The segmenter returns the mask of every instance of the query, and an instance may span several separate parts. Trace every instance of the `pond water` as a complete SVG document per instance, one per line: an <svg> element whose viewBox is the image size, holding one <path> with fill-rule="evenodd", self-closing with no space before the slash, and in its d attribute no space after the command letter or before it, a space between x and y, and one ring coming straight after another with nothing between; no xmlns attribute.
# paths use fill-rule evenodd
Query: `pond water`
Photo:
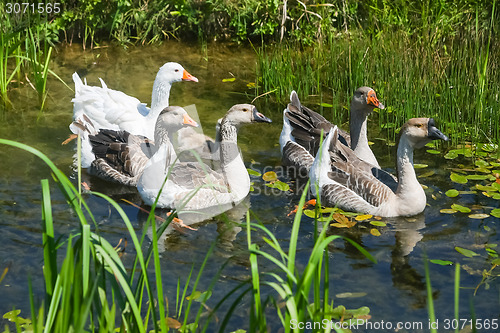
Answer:
<svg viewBox="0 0 500 333"><path fill-rule="evenodd" d="M477 182L459 186L449 180L450 170L462 162L466 166L473 162L466 160L445 160L443 154L433 155L422 149L415 154L415 162L428 164L427 168L417 170L421 183L427 186L428 206L423 214L410 218L383 219L388 226L378 228L380 236L372 236L370 223L361 223L350 229L329 228L328 233L346 236L364 246L378 260L376 264L369 261L347 242L338 240L329 245L331 291L337 305L344 305L348 308L369 307L373 322L421 323L427 328L426 292L424 258L448 260L462 264L460 304L460 318L471 319L471 304L478 319L498 319L500 315L500 278L478 288L477 295L473 296L474 288L480 283L483 271L491 268L491 260L485 249L485 244L500 244L499 218L471 219L464 213L443 214L439 211L455 203L470 207L474 213L488 212L498 206L498 201L478 193L449 198L443 193L452 188L467 190ZM109 47L83 51L79 45L59 47L50 68L72 87L71 74L77 70L92 85L98 85L98 78L102 77L110 88L123 91L149 104L153 81L159 66L168 61L180 62L200 83L175 83L170 96L170 105L195 105L205 133L213 136L216 122L233 104L250 102L255 96L251 85L256 82L256 58L253 49L229 45L209 46L203 49L198 46L170 42L158 47L123 48ZM40 160L25 152L0 145L0 271L9 266L8 272L0 286L0 314L16 308L22 309L22 316L29 317L28 276L32 280L35 292L42 296L43 284L42 266L43 256L41 233L41 192L40 179L51 178L48 168ZM165 288L168 297L175 299L177 279L185 281L193 265L196 272L213 242L217 244L214 254L209 259L199 289L208 288L212 277L223 264L228 262L208 304L214 305L230 290L250 276L246 232L236 227L228 229L221 218L217 217L197 225L198 231L172 231L161 243ZM69 133L68 125L71 121L73 92L52 77L48 83L49 95L45 110L39 113L35 92L30 87L19 87L10 92L13 109L1 109L0 137L28 144L44 152L68 175L72 175L73 145L61 146ZM240 131L239 142L247 167L263 172L273 170L294 189L299 186L285 175L281 167L278 140L281 129L283 105L274 104L261 97L255 103L260 111L273 120L271 125L264 124L250 125ZM288 215L298 202L300 193L276 191L266 187L262 178L252 177L255 190L244 203L227 213L230 219L237 221L243 219L247 205L264 225L272 231L286 249L294 217ZM453 287L454 267L431 264L430 271L437 317L441 323L453 317ZM99 223L99 231L112 245L129 237L125 226L117 214L103 199L87 194L86 199ZM56 236L66 236L79 230L79 225L56 186L51 184ZM297 268L305 265L313 245L314 220L304 217L301 225L298 248ZM141 206L141 200L135 191L86 177L93 190L104 192L118 200L125 198ZM373 147L383 166L393 171L394 149L382 140L375 140ZM250 298L245 298L229 325L233 329L246 328ZM144 213L122 201L118 201L140 233L145 218ZM474 258L464 257L455 250L456 246L472 250L481 255ZM126 250L122 260L130 267L134 254ZM252 239L262 248L269 248L257 232ZM369 131L370 136L383 138L387 134L374 128ZM260 258L261 272L275 268ZM390 105L389 96L377 96L384 104ZM303 99L304 104L315 108L313 99ZM399 332L417 332L422 330L400 329ZM371 124L377 124L375 113L370 120ZM279 327L278 317L270 327ZM350 97L345 95L345 105L349 105ZM234 76L234 81L222 82Z"/></svg>

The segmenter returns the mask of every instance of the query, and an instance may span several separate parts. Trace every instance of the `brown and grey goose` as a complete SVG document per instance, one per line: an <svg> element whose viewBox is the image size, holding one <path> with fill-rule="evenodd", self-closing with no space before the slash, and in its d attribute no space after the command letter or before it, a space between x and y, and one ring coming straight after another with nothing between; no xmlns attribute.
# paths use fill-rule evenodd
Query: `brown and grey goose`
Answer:
<svg viewBox="0 0 500 333"><path fill-rule="evenodd" d="M413 118L403 125L400 132L400 138L397 151L397 172L398 184L395 192L388 186L372 175L357 167L359 159L349 148L339 142L336 126L331 129L316 157L310 170L311 190L321 198L321 204L325 206L336 206L347 211L353 211L382 216L408 216L415 215L423 211L426 205L426 197L423 189L417 179L413 165L413 151L424 146L429 142L437 139L445 140L449 139L435 127L435 121L431 118Z"/></svg>
<svg viewBox="0 0 500 333"><path fill-rule="evenodd" d="M280 138L280 145L284 164L288 166L293 166L302 174L307 174L312 164L315 155L318 149L322 131L325 134L335 126L318 113L302 105L295 91L291 91L290 102L284 111L283 122L283 128ZM350 108L350 134L338 128L339 140L345 145L351 147L354 152L358 157L367 162L375 168L381 169L375 157L368 144L367 131L367 116L376 108L384 109L384 105L377 99L375 91L369 87L360 87L354 93Z"/></svg>
<svg viewBox="0 0 500 333"><path fill-rule="evenodd" d="M89 135L89 138L95 158L89 169L89 173L97 176L103 179L130 186L136 186L139 178L142 174L148 161L156 154L159 146L164 145L171 145L172 135L181 128L185 126L197 127L198 125L181 106L170 106L163 109L160 113L156 122L153 142L146 137L132 134L126 131L118 131L106 129L101 129L96 135ZM170 158L173 162L176 158L175 151L172 148Z"/></svg>

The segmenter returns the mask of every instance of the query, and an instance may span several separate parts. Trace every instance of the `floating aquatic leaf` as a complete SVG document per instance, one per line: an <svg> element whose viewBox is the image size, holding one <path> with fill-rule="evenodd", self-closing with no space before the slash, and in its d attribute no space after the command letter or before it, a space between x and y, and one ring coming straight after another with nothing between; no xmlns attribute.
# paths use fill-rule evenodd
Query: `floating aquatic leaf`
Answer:
<svg viewBox="0 0 500 333"><path fill-rule="evenodd" d="M429 166L426 164L421 164L415 163L414 166L415 169L427 168Z"/></svg>
<svg viewBox="0 0 500 333"><path fill-rule="evenodd" d="M459 183L462 184L466 184L468 181L466 177L466 176L455 173L451 173L450 178L453 182Z"/></svg>
<svg viewBox="0 0 500 333"><path fill-rule="evenodd" d="M451 189L445 192L446 197L447 196L450 197L455 197L459 195L459 191L455 189Z"/></svg>
<svg viewBox="0 0 500 333"><path fill-rule="evenodd" d="M15 310L8 312L3 315L3 318L8 320L10 321L14 321L18 316L21 312L21 310Z"/></svg>
<svg viewBox="0 0 500 333"><path fill-rule="evenodd" d="M284 192L286 192L290 190L290 186L288 184L278 180L275 181L271 183L268 183L265 185L271 188L275 188Z"/></svg>
<svg viewBox="0 0 500 333"><path fill-rule="evenodd" d="M381 221L370 221L369 223L372 225L381 227L385 227L386 225L386 223Z"/></svg>
<svg viewBox="0 0 500 333"><path fill-rule="evenodd" d="M456 150L452 150L448 152L444 155L444 158L449 159L454 159L458 157L459 155L457 151Z"/></svg>
<svg viewBox="0 0 500 333"><path fill-rule="evenodd" d="M332 104L326 103L324 103L324 102L320 104L320 106L325 107L331 108L334 106Z"/></svg>
<svg viewBox="0 0 500 333"><path fill-rule="evenodd" d="M489 166L490 164L487 162L481 159L479 159L475 161L474 164L479 167L484 167L484 168Z"/></svg>
<svg viewBox="0 0 500 333"><path fill-rule="evenodd" d="M437 146L436 143L433 141L428 142L425 146L427 147L434 148L438 147Z"/></svg>
<svg viewBox="0 0 500 333"><path fill-rule="evenodd" d="M334 213L332 217L337 223L333 223L329 225L339 228L348 228L352 227L357 223L354 221L350 221L347 217L342 214L338 213Z"/></svg>
<svg viewBox="0 0 500 333"><path fill-rule="evenodd" d="M304 209L303 214L310 218L313 218L314 220L315 216L315 212L314 210L306 209L308 210L305 210Z"/></svg>
<svg viewBox="0 0 500 333"><path fill-rule="evenodd" d="M365 292L346 292L342 293L336 294L336 297L339 298L354 298L363 297L367 295L367 293Z"/></svg>
<svg viewBox="0 0 500 333"><path fill-rule="evenodd" d="M437 150L431 149L427 150L427 153L434 154L440 154L441 152Z"/></svg>
<svg viewBox="0 0 500 333"><path fill-rule="evenodd" d="M489 161L490 165L491 165L495 167L500 167L500 163L498 162L491 161L490 163Z"/></svg>
<svg viewBox="0 0 500 333"><path fill-rule="evenodd" d="M458 212L457 210L451 209L442 209L441 208L440 213L451 214Z"/></svg>
<svg viewBox="0 0 500 333"><path fill-rule="evenodd" d="M455 249L458 252L467 257L471 257L478 256L480 255L478 254L473 251L463 248L456 246Z"/></svg>
<svg viewBox="0 0 500 333"><path fill-rule="evenodd" d="M477 194L477 191L472 191L473 190L469 191L459 191L459 194L462 195L466 195L470 194L474 195Z"/></svg>
<svg viewBox="0 0 500 333"><path fill-rule="evenodd" d="M492 230L491 229L489 226L485 225L484 224L483 229L488 232Z"/></svg>
<svg viewBox="0 0 500 333"><path fill-rule="evenodd" d="M343 215L347 217L355 217L361 214L357 213L351 212L342 212L342 216Z"/></svg>
<svg viewBox="0 0 500 333"><path fill-rule="evenodd" d="M467 175L466 178L470 180L484 180L488 179L488 175L480 175L475 174L471 175Z"/></svg>
<svg viewBox="0 0 500 333"><path fill-rule="evenodd" d="M494 266L495 265L500 266L500 258L498 258L494 260L491 262Z"/></svg>
<svg viewBox="0 0 500 333"><path fill-rule="evenodd" d="M498 145L494 144L482 144L481 147L482 150L488 152L493 152L497 150L498 149Z"/></svg>
<svg viewBox="0 0 500 333"><path fill-rule="evenodd" d="M261 173L255 170L248 168L247 167L247 171L250 176L254 176L259 177L262 175Z"/></svg>
<svg viewBox="0 0 500 333"><path fill-rule="evenodd" d="M370 234L374 235L372 236L377 236L377 237L381 235L380 231L377 229L374 228L370 229Z"/></svg>
<svg viewBox="0 0 500 333"><path fill-rule="evenodd" d="M494 258L498 258L498 254L495 250L488 248L484 249L487 251L488 255Z"/></svg>
<svg viewBox="0 0 500 333"><path fill-rule="evenodd" d="M469 218L474 219L484 219L490 216L489 214L479 213L475 214L472 214L468 216Z"/></svg>
<svg viewBox="0 0 500 333"><path fill-rule="evenodd" d="M264 181L276 181L278 178L276 172L272 171L267 171L269 172L264 173L262 177Z"/></svg>
<svg viewBox="0 0 500 333"><path fill-rule="evenodd" d="M232 78L228 78L222 79L222 82L231 82L235 81L235 79L233 76Z"/></svg>
<svg viewBox="0 0 500 333"><path fill-rule="evenodd" d="M420 178L426 178L435 174L435 171L433 170L429 170L431 171L428 171L418 176Z"/></svg>
<svg viewBox="0 0 500 333"><path fill-rule="evenodd" d="M474 170L481 172L490 174L488 173L491 173L491 170L487 168L481 167L477 168Z"/></svg>
<svg viewBox="0 0 500 333"><path fill-rule="evenodd" d="M467 213L471 212L471 209L467 207L462 206L457 204L452 204L451 207L451 209L456 210L463 213Z"/></svg>
<svg viewBox="0 0 500 333"><path fill-rule="evenodd" d="M491 186L495 188L499 191L500 191L500 183L497 183L496 181L492 183Z"/></svg>
<svg viewBox="0 0 500 333"><path fill-rule="evenodd" d="M213 293L209 290L204 292L198 291L196 291L189 296L186 297L187 300L193 300L199 302L205 301L205 297L207 297L206 299L209 299Z"/></svg>
<svg viewBox="0 0 500 333"><path fill-rule="evenodd" d="M478 190L483 191L498 191L498 189L492 186L487 186L483 185L477 184L475 186Z"/></svg>
<svg viewBox="0 0 500 333"><path fill-rule="evenodd" d="M497 209L493 209L490 213L490 215L491 215L495 217L500 218L500 210L498 207Z"/></svg>
<svg viewBox="0 0 500 333"><path fill-rule="evenodd" d="M373 217L373 215L367 214L365 215L359 215L355 217L355 220L358 221L363 221L369 219Z"/></svg>
<svg viewBox="0 0 500 333"><path fill-rule="evenodd" d="M178 329L183 325L180 322L173 318L169 317L167 319L167 326L170 328L174 329Z"/></svg>
<svg viewBox="0 0 500 333"><path fill-rule="evenodd" d="M329 214L333 212L337 212L341 209L334 207L325 207L327 208L322 208L321 207L320 212L325 214Z"/></svg>
<svg viewBox="0 0 500 333"><path fill-rule="evenodd" d="M440 265L445 266L453 265L453 262L447 260L431 259L433 260L429 260L431 261L429 262Z"/></svg>

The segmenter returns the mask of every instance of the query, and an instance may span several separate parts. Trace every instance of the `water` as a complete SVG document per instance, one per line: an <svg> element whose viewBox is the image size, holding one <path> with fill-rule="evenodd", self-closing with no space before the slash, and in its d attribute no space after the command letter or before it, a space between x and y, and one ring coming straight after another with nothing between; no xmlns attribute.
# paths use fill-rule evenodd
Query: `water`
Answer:
<svg viewBox="0 0 500 333"><path fill-rule="evenodd" d="M371 225L364 223L350 229L329 228L328 233L342 235L362 244L379 262L371 263L348 242L338 240L329 245L331 295L345 296L335 298L335 305L344 305L350 309L368 305L374 323L386 322L420 323L427 329L426 291L424 273L424 256L462 263L460 310L460 318L470 319L470 301L473 305L478 319L499 319L500 288L498 279L489 281L488 289L483 285L479 287L477 296L473 296L474 288L480 283L482 271L492 267L483 245L499 243L498 227L499 219L491 217L481 220L470 219L467 214L444 215L438 210L449 207L454 202L473 208L473 212L488 212L499 203L480 194L461 195L457 198L447 198L443 192L457 186L449 180L450 169L468 160L447 161L440 155L431 155L424 150L416 152L415 162L429 164L428 168L416 170L420 176L431 171L432 175L420 179L427 186L428 206L423 214L410 218L383 219L388 226L378 228L381 234L378 238L370 233ZM256 82L255 55L251 49L229 45L209 46L205 51L196 46L178 43L167 43L161 46L125 49L109 47L83 52L79 46L60 47L52 63L52 69L72 87L71 74L77 70L92 85L98 85L98 77L102 77L110 88L123 91L149 104L152 85L157 69L166 61L177 61L199 79L199 83L175 83L171 93L170 105L195 105L205 133L213 136L216 122L234 103L250 103L255 92L246 85ZM0 146L0 271L9 266L8 272L1 284L0 314L16 308L22 309L22 316L29 317L28 280L30 276L37 296L43 291L41 223L41 178L51 178L48 168L38 159L20 150ZM196 225L197 231L173 231L161 244L166 294L173 302L178 278L184 283L193 265L195 274L211 245L215 242L215 251L208 261L199 289L204 291L221 265L228 262L208 304L212 306L239 283L250 277L245 230L227 226L217 217ZM73 92L55 79L50 79L47 109L39 113L36 94L28 87L17 88L10 93L15 108L1 111L0 137L23 142L45 152L67 175L72 175L73 145L60 146L69 134L68 125L71 121ZM263 124L251 125L241 130L238 140L248 167L262 171L276 170L282 181L290 181L280 167L278 140L281 127L283 105L277 105L260 98L255 102L259 110L274 121L271 125ZM293 220L288 214L298 202L300 193L283 193L266 187L261 179L252 177L256 191L245 202L286 249ZM430 264L430 271L436 311L442 332L446 319L453 319L453 285L454 267ZM86 194L86 199L99 223L100 233L113 244L130 237L118 214L103 199ZM57 236L65 236L79 231L79 225L53 181L51 191ZM305 265L313 245L314 222L305 216L300 229L297 259L299 269ZM92 189L109 194L118 200L125 198L140 205L140 198L135 191L106 183L90 177ZM375 139L374 149L383 166L393 169L394 149ZM251 300L245 298L230 323L231 329L244 328ZM144 222L146 214L120 200L121 205L139 232ZM474 258L466 258L454 250L455 246L471 249L481 255ZM243 219L245 207L237 207L228 213L233 221ZM123 256L124 263L130 267L134 254L129 245ZM253 234L253 240L262 248L272 252L259 234ZM274 266L260 258L261 271L272 270ZM458 186L459 190L468 190L471 185ZM385 132L370 135L384 138ZM221 81L234 76L234 82ZM346 293L357 293L352 297L345 297ZM291 182L291 187L296 190L297 183ZM374 114L371 124L378 123ZM272 327L278 327L277 317ZM400 329L409 332L421 331Z"/></svg>

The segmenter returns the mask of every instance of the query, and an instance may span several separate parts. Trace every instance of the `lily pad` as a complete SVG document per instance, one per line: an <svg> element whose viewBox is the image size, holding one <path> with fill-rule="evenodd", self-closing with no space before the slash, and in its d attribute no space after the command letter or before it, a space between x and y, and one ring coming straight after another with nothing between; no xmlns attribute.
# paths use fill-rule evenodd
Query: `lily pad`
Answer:
<svg viewBox="0 0 500 333"><path fill-rule="evenodd" d="M481 159L474 161L474 164L479 167L488 167L490 164L487 162Z"/></svg>
<svg viewBox="0 0 500 333"><path fill-rule="evenodd" d="M434 154L440 154L441 152L437 150L431 149L427 150L427 153Z"/></svg>
<svg viewBox="0 0 500 333"><path fill-rule="evenodd" d="M475 187L479 190L482 191L498 191L498 189L497 188L492 186L487 186L478 184L477 183Z"/></svg>
<svg viewBox="0 0 500 333"><path fill-rule="evenodd" d="M429 262L440 265L445 266L453 265L453 262L447 260L431 259L433 260L429 260L431 261Z"/></svg>
<svg viewBox="0 0 500 333"><path fill-rule="evenodd" d="M332 104L326 103L324 103L324 102L320 104L320 106L325 107L331 108L334 106Z"/></svg>
<svg viewBox="0 0 500 333"><path fill-rule="evenodd" d="M435 174L435 171L434 170L430 170L430 171L424 173L418 176L420 178L424 178L429 177Z"/></svg>
<svg viewBox="0 0 500 333"><path fill-rule="evenodd" d="M384 227L386 226L386 223L381 221L370 221L370 224L375 226Z"/></svg>
<svg viewBox="0 0 500 333"><path fill-rule="evenodd" d="M247 171L250 176L254 176L259 177L262 175L261 173L255 170L248 168L247 167Z"/></svg>
<svg viewBox="0 0 500 333"><path fill-rule="evenodd" d="M467 213L471 212L471 209L467 207L462 206L457 204L452 204L451 209L456 210L463 213Z"/></svg>
<svg viewBox="0 0 500 333"><path fill-rule="evenodd" d="M264 181L276 181L278 178L276 172L272 171L267 171L269 172L264 173L262 177Z"/></svg>
<svg viewBox="0 0 500 333"><path fill-rule="evenodd" d="M456 209L442 209L441 208L440 213L449 214L453 214L459 211L455 210Z"/></svg>
<svg viewBox="0 0 500 333"><path fill-rule="evenodd" d="M314 220L315 216L315 212L314 210L306 209L307 210L303 210L303 214L310 218L313 218Z"/></svg>
<svg viewBox="0 0 500 333"><path fill-rule="evenodd" d="M468 178L467 180L466 176L455 173L451 173L450 178L453 182L459 183L462 184L466 184L468 182Z"/></svg>
<svg viewBox="0 0 500 333"><path fill-rule="evenodd" d="M474 219L484 219L490 216L489 214L479 213L475 214L472 214L468 216L469 218Z"/></svg>
<svg viewBox="0 0 500 333"><path fill-rule="evenodd" d="M455 197L459 195L459 191L455 189L451 189L445 192L446 197L447 196L450 197Z"/></svg>
<svg viewBox="0 0 500 333"><path fill-rule="evenodd" d="M415 169L427 168L429 166L426 164L421 164L415 163L414 166Z"/></svg>
<svg viewBox="0 0 500 333"><path fill-rule="evenodd" d="M488 175L480 175L475 174L471 175L467 175L466 178L470 180L484 180L488 179Z"/></svg>
<svg viewBox="0 0 500 333"><path fill-rule="evenodd" d="M222 79L222 82L231 82L235 81L236 78L232 77L233 78L228 78Z"/></svg>
<svg viewBox="0 0 500 333"><path fill-rule="evenodd" d="M480 255L475 252L474 251L463 248L457 246L456 248L455 246L455 250L465 256L470 258L475 256L479 256Z"/></svg>
<svg viewBox="0 0 500 333"><path fill-rule="evenodd" d="M475 170L480 172L487 173L487 174L491 173L491 170L487 168L481 167L477 168Z"/></svg>
<svg viewBox="0 0 500 333"><path fill-rule="evenodd" d="M372 236L377 236L377 237L381 235L380 231L377 229L374 228L370 229L370 234L374 235Z"/></svg>
<svg viewBox="0 0 500 333"><path fill-rule="evenodd" d="M459 155L457 151L455 150L451 150L445 154L444 157L444 158L449 159L454 159L458 157Z"/></svg>
<svg viewBox="0 0 500 333"><path fill-rule="evenodd" d="M500 210L498 207L497 209L493 209L490 213L490 215L491 215L495 217L500 218Z"/></svg>
<svg viewBox="0 0 500 333"><path fill-rule="evenodd" d="M286 192L290 190L290 186L288 184L278 180L275 181L271 183L265 185L271 188L275 188L284 192Z"/></svg>
<svg viewBox="0 0 500 333"><path fill-rule="evenodd" d="M373 217L373 215L367 214L363 215L359 215L355 217L355 220L358 221L363 221L369 219Z"/></svg>

